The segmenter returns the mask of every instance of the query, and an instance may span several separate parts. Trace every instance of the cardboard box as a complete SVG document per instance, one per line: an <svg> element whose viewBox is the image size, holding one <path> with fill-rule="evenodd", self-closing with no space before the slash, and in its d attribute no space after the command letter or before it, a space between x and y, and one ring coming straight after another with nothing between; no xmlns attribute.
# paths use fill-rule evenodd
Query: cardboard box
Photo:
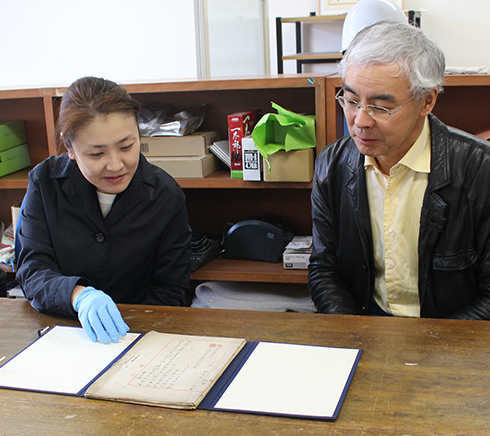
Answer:
<svg viewBox="0 0 490 436"><path fill-rule="evenodd" d="M246 137L242 138L242 152L243 174L243 180L248 181L260 181L261 177L262 159L260 154L256 147L254 142L251 136Z"/></svg>
<svg viewBox="0 0 490 436"><path fill-rule="evenodd" d="M260 117L260 110L256 110L252 111L239 112L228 115L228 135L230 146L231 170L231 178L243 179L242 153L241 149L242 143L242 138L249 136Z"/></svg>
<svg viewBox="0 0 490 436"><path fill-rule="evenodd" d="M312 236L295 236L291 242L287 245L285 250L283 254L283 265L285 269L308 269L309 261L311 253L312 240Z"/></svg>
<svg viewBox="0 0 490 436"><path fill-rule="evenodd" d="M30 160L28 148L27 144L22 144L24 145L17 146L4 151L0 152L0 177L17 171L30 166Z"/></svg>
<svg viewBox="0 0 490 436"><path fill-rule="evenodd" d="M16 121L10 121L0 122L0 152L26 143L27 141L25 129L25 125L23 120L18 120Z"/></svg>
<svg viewBox="0 0 490 436"><path fill-rule="evenodd" d="M163 169L173 177L176 178L203 178L209 175L218 169L221 163L219 159L213 154L206 154L208 155L196 156L168 157L149 157L147 161Z"/></svg>
<svg viewBox="0 0 490 436"><path fill-rule="evenodd" d="M207 132L196 132L190 135L182 136L167 136L141 137L141 153L145 156L161 157L180 156L201 156L209 153L208 146L212 144L219 139L218 133L213 131Z"/></svg>
<svg viewBox="0 0 490 436"><path fill-rule="evenodd" d="M283 263L284 269L301 269L305 270L308 269L310 257L311 253L286 253L286 251L283 255Z"/></svg>
<svg viewBox="0 0 490 436"><path fill-rule="evenodd" d="M265 182L309 182L313 179L314 169L314 164L315 148L309 148L307 149L288 151L281 150L267 157L272 171L268 172L267 162L263 162L263 176Z"/></svg>

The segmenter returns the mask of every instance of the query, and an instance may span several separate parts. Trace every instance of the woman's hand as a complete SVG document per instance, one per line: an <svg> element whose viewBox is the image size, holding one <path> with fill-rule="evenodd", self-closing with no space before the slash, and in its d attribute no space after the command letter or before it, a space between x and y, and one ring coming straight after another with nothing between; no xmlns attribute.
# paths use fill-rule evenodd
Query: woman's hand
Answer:
<svg viewBox="0 0 490 436"><path fill-rule="evenodd" d="M111 341L115 343L119 342L119 335L125 336L129 329L122 317L114 301L105 293L90 286L82 289L79 285L74 290L72 299L74 308L78 313L78 317L83 328L91 341L96 342L97 338L106 345Z"/></svg>

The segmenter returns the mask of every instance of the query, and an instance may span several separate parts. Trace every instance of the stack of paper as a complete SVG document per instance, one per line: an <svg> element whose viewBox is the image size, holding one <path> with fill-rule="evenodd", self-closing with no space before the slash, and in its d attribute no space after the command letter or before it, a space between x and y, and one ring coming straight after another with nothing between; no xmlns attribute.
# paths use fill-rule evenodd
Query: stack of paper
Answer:
<svg viewBox="0 0 490 436"><path fill-rule="evenodd" d="M231 166L231 161L229 151L229 141L227 140L222 140L224 141L219 141L215 142L211 145L208 146L209 150L215 155L224 163L230 168Z"/></svg>
<svg viewBox="0 0 490 436"><path fill-rule="evenodd" d="M481 66L469 67L452 67L448 66L445 70L445 74L488 74L488 68L485 64Z"/></svg>
<svg viewBox="0 0 490 436"><path fill-rule="evenodd" d="M196 295L192 303L192 307L202 308L268 311L283 312L290 311L306 313L311 313L316 312L316 308L306 287L302 285L286 284L276 284L268 283L264 284L220 281L207 281L197 286L195 291Z"/></svg>

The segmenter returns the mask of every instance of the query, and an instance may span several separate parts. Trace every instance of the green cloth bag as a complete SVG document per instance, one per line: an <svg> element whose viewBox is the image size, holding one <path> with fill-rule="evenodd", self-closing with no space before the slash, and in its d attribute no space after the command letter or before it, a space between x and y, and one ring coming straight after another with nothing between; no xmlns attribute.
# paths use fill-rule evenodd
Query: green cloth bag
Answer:
<svg viewBox="0 0 490 436"><path fill-rule="evenodd" d="M256 125L252 132L252 137L258 150L267 162L270 171L270 165L268 161L268 156L273 154L280 150L291 151L316 147L315 115L300 115L286 109L273 102L271 102L273 108L277 110L277 114L270 113L263 116Z"/></svg>

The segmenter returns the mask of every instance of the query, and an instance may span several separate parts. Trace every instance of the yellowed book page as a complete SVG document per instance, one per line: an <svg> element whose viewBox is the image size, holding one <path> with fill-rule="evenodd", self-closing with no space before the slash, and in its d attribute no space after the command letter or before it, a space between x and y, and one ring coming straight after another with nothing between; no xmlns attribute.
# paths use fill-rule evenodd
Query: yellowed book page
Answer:
<svg viewBox="0 0 490 436"><path fill-rule="evenodd" d="M167 334L153 331L146 334L130 351L95 382L91 386L86 393L86 397L178 408L196 408L199 403L222 373L246 343L245 339Z"/></svg>

